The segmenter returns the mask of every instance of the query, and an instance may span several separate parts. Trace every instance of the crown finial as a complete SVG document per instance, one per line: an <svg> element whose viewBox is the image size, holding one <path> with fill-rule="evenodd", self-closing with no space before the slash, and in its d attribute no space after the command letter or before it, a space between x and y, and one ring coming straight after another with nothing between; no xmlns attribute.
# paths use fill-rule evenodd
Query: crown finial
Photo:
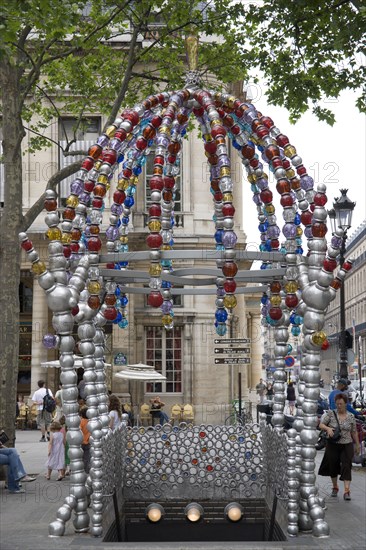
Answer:
<svg viewBox="0 0 366 550"><path fill-rule="evenodd" d="M191 34L186 37L186 51L188 67L189 71L196 71L198 66L198 38L195 34Z"/></svg>

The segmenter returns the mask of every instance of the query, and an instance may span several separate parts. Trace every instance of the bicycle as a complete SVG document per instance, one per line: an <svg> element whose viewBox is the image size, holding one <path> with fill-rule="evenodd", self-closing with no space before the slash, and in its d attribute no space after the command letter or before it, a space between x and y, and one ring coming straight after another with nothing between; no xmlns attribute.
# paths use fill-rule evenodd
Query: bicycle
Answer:
<svg viewBox="0 0 366 550"><path fill-rule="evenodd" d="M239 405L238 400L233 400L232 405L233 410L230 414L225 420L225 425L230 426L245 426L245 425L253 422L251 411L251 403L248 408L246 406L242 406L241 410L241 414L239 414Z"/></svg>

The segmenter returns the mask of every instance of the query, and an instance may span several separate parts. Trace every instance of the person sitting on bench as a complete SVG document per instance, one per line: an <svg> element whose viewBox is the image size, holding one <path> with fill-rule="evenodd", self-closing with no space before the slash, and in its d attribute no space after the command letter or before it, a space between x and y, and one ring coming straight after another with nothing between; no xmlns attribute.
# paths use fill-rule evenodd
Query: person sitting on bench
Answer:
<svg viewBox="0 0 366 550"><path fill-rule="evenodd" d="M157 417L158 418L159 418L160 425L162 425L167 422L169 421L169 419L166 413L162 411L162 407L166 404L162 402L159 396L156 396L150 400L151 406L151 413L153 418Z"/></svg>

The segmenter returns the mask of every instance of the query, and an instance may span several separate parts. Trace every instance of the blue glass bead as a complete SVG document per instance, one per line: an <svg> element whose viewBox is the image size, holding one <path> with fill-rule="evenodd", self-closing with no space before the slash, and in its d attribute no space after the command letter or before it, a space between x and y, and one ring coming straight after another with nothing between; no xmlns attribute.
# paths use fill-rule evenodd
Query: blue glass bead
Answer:
<svg viewBox="0 0 366 550"><path fill-rule="evenodd" d="M286 254L287 253L286 248L282 246L280 249L280 253L282 254Z"/></svg>
<svg viewBox="0 0 366 550"><path fill-rule="evenodd" d="M261 270L265 270L267 268L267 264L266 263L262 263L260 267Z"/></svg>
<svg viewBox="0 0 366 550"><path fill-rule="evenodd" d="M114 322L117 324L122 320L122 313L119 311L118 311L116 319Z"/></svg>
<svg viewBox="0 0 366 550"><path fill-rule="evenodd" d="M167 281L165 281L163 280L161 285L163 289L164 288L171 288L171 283Z"/></svg>
<svg viewBox="0 0 366 550"><path fill-rule="evenodd" d="M224 232L224 230L220 229L216 231L214 237L216 242L220 244L222 243L222 239Z"/></svg>
<svg viewBox="0 0 366 550"><path fill-rule="evenodd" d="M115 295L118 296L122 295L121 294L121 290L119 286L117 286L115 291Z"/></svg>
<svg viewBox="0 0 366 550"><path fill-rule="evenodd" d="M122 295L124 296L121 296L120 300L121 304L122 307L126 307L128 303L128 297L126 295Z"/></svg>
<svg viewBox="0 0 366 550"><path fill-rule="evenodd" d="M124 202L124 205L128 208L132 207L134 204L134 198L131 196L127 196Z"/></svg>
<svg viewBox="0 0 366 550"><path fill-rule="evenodd" d="M227 319L228 315L227 311L223 308L220 308L216 311L215 316L216 320L220 323L225 323L225 322Z"/></svg>
<svg viewBox="0 0 366 550"><path fill-rule="evenodd" d="M249 460L251 458L252 454L250 451L247 451L245 454L245 458Z"/></svg>
<svg viewBox="0 0 366 550"><path fill-rule="evenodd" d="M119 267L122 268L127 267L129 263L130 262L119 262Z"/></svg>
<svg viewBox="0 0 366 550"><path fill-rule="evenodd" d="M127 217L122 217L122 224L126 226L127 224L128 226L129 221L129 217L125 216Z"/></svg>
<svg viewBox="0 0 366 550"><path fill-rule="evenodd" d="M256 473L252 473L250 477L251 480L254 481L257 479L257 475Z"/></svg>
<svg viewBox="0 0 366 550"><path fill-rule="evenodd" d="M124 155L122 154L120 154L117 159L118 164L119 163L122 163L124 159Z"/></svg>
<svg viewBox="0 0 366 550"><path fill-rule="evenodd" d="M303 249L302 247L298 247L295 252L297 254L302 255L303 253Z"/></svg>
<svg viewBox="0 0 366 550"><path fill-rule="evenodd" d="M227 330L227 328L225 324L221 323L219 323L216 328L216 333L220 336L224 336L226 334Z"/></svg>
<svg viewBox="0 0 366 550"><path fill-rule="evenodd" d="M289 319L291 324L295 324L295 314L291 314Z"/></svg>
<svg viewBox="0 0 366 550"><path fill-rule="evenodd" d="M263 296L261 298L261 302L262 304L266 304L268 301L268 296L267 294L263 294Z"/></svg>
<svg viewBox="0 0 366 550"><path fill-rule="evenodd" d="M127 328L128 324L128 320L125 318L123 318L118 324L119 327L123 329L126 328Z"/></svg>
<svg viewBox="0 0 366 550"><path fill-rule="evenodd" d="M300 225L301 221L301 218L299 213L296 213L294 220L295 225Z"/></svg>
<svg viewBox="0 0 366 550"><path fill-rule="evenodd" d="M260 251L262 252L266 251L266 245L263 243L262 242L259 246Z"/></svg>
<svg viewBox="0 0 366 550"><path fill-rule="evenodd" d="M292 335L297 336L300 334L301 330L299 327L295 326L294 325L291 329L291 331Z"/></svg>
<svg viewBox="0 0 366 550"><path fill-rule="evenodd" d="M295 324L299 325L303 324L303 317L299 315L295 315Z"/></svg>

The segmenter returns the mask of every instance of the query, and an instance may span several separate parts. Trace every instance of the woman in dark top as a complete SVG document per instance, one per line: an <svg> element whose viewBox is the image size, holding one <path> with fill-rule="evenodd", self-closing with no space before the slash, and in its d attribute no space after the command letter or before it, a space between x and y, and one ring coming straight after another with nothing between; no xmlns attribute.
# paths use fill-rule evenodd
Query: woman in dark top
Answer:
<svg viewBox="0 0 366 550"><path fill-rule="evenodd" d="M293 415L295 410L295 405L296 399L295 388L292 381L288 383L287 390L287 397L286 397L289 403L289 410L291 415Z"/></svg>

